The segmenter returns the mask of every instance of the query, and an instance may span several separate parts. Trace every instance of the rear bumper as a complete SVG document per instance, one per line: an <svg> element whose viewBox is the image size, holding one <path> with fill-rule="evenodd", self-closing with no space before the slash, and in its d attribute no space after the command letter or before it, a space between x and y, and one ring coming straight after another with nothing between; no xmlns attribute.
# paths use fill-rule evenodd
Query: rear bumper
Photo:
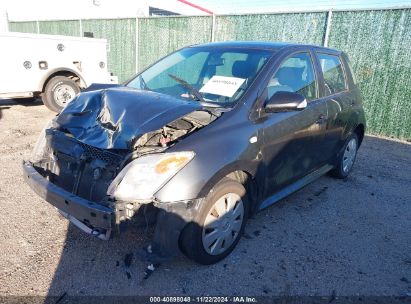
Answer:
<svg viewBox="0 0 411 304"><path fill-rule="evenodd" d="M98 235L94 230L98 231L100 229L106 230L105 234L113 228L115 220L114 210L110 208L82 198L75 195L57 186L50 182L45 178L35 169L31 163L27 162L23 162L24 178L28 185L42 198L55 207L62 211L63 215L72 221L78 227L83 230L84 227L79 227L80 223L89 228L92 234Z"/></svg>

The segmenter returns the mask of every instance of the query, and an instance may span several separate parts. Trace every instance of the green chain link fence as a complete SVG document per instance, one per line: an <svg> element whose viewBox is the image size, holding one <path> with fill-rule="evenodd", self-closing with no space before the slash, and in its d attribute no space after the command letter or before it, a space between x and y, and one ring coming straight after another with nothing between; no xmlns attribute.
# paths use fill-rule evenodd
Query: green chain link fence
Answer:
<svg viewBox="0 0 411 304"><path fill-rule="evenodd" d="M35 22L29 21L31 22L9 22L9 31L14 32L33 33L37 33L37 22L33 21Z"/></svg>
<svg viewBox="0 0 411 304"><path fill-rule="evenodd" d="M161 57L183 46L212 41L247 40L285 41L323 45L327 24L327 12L290 13L247 15L230 15L211 17L206 16L130 18L125 19L44 21L22 22L9 22L9 31L80 36L85 32L92 32L96 38L106 38L109 44L108 63L109 70L119 77L119 81L124 81ZM333 12L329 30L328 45L346 52L351 59L355 74L363 95L368 125L368 133L388 136L411 140L411 9L395 9L391 10L344 11Z"/></svg>
<svg viewBox="0 0 411 304"><path fill-rule="evenodd" d="M138 18L138 70L143 69L160 58L175 50L188 45L203 43L211 41L212 25L212 17L164 17L162 18Z"/></svg>
<svg viewBox="0 0 411 304"><path fill-rule="evenodd" d="M324 34L327 13L305 13L283 14L244 15L220 16L216 16L216 41L239 40L281 41L300 43L314 44L321 45Z"/></svg>
<svg viewBox="0 0 411 304"><path fill-rule="evenodd" d="M329 42L329 46L345 51L350 57L357 80L363 95L369 133L379 134L407 139L411 139L411 10L388 10L383 11L336 12L333 14Z"/></svg>

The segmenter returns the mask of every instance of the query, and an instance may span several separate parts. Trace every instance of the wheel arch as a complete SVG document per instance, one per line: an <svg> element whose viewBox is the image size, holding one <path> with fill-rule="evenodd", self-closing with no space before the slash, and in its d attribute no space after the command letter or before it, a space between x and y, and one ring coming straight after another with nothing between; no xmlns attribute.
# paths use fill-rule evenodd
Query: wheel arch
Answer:
<svg viewBox="0 0 411 304"><path fill-rule="evenodd" d="M243 170L236 170L226 175L225 177L236 181L243 185L245 187L249 202L251 203L250 210L250 214L254 213L257 208L258 203L259 191L258 183L256 181L254 177L250 172Z"/></svg>
<svg viewBox="0 0 411 304"><path fill-rule="evenodd" d="M243 185L246 189L249 201L252 205L250 209L251 213L253 213L258 202L257 200L259 196L259 190L258 184L255 179L256 175L257 168L251 163L247 162L236 162L226 166L213 175L204 185L200 191L198 197L206 197L213 187L224 178L228 178L236 181Z"/></svg>
<svg viewBox="0 0 411 304"><path fill-rule="evenodd" d="M360 146L362 142L365 135L365 126L361 123L356 126L356 128L352 131L357 134L358 140L358 146Z"/></svg>
<svg viewBox="0 0 411 304"><path fill-rule="evenodd" d="M51 79L57 76L62 76L74 79L79 85L80 88L85 88L87 85L82 75L76 71L72 69L66 68L57 68L51 70L45 75L43 77L39 84L39 88L37 89L41 92L44 92L47 84Z"/></svg>

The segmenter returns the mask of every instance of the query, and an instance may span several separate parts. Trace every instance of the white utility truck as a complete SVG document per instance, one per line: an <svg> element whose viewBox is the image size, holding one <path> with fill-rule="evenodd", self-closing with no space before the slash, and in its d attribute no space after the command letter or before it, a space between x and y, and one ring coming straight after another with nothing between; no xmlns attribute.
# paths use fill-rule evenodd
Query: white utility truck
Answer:
<svg viewBox="0 0 411 304"><path fill-rule="evenodd" d="M117 83L117 77L109 74L107 70L107 39L100 39L76 37L8 32L10 33L0 33L0 98L28 98L41 96L44 103L49 109L58 112L79 93L81 89L88 87L93 83Z"/></svg>

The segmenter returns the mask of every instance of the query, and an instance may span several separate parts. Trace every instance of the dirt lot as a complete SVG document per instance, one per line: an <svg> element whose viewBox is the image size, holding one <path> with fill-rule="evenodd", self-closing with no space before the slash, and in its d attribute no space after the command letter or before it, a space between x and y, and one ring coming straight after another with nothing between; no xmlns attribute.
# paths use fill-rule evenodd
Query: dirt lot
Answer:
<svg viewBox="0 0 411 304"><path fill-rule="evenodd" d="M144 264L136 258L136 250L150 241L142 229L132 229L119 237L106 242L85 235L59 216L56 210L37 197L22 180L21 162L30 152L41 129L54 116L40 103L15 102L8 100L0 100L1 115L0 124L0 228L0 295L161 295L230 295L234 294L251 295L410 295L411 288L411 144L372 137L366 138L361 149L352 175L345 181L324 177L262 212L249 221L245 236L231 256L214 266L199 266L183 258L178 258L160 268L146 281L142 281ZM129 269L125 265L125 255L134 253Z"/></svg>

